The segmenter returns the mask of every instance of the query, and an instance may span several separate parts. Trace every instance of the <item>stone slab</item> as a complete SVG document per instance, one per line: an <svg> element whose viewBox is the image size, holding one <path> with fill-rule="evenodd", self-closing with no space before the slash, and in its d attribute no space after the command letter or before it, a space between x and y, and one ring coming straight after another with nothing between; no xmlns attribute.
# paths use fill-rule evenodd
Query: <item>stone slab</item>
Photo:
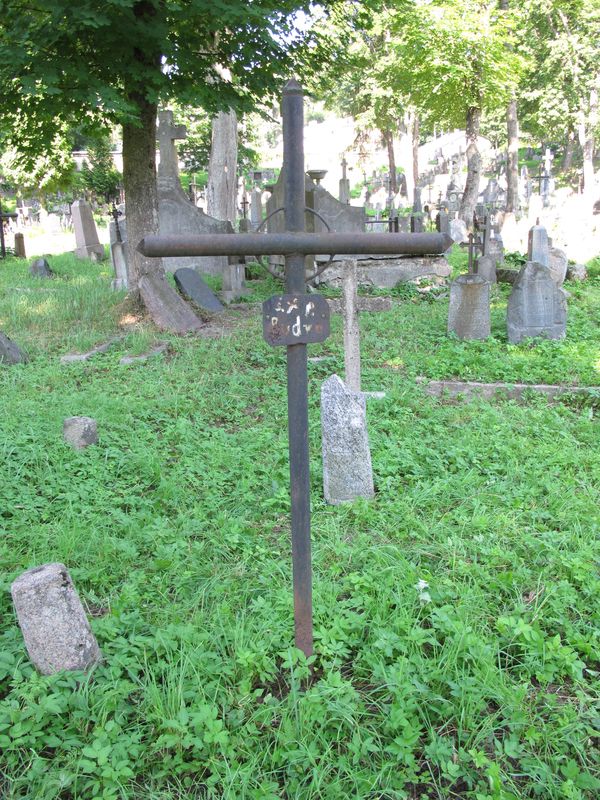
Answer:
<svg viewBox="0 0 600 800"><path fill-rule="evenodd" d="M91 350L84 353L72 353L61 356L60 361L61 364L65 364L88 361L88 360L97 355L107 352L115 343L119 342L123 338L119 336L120 337L115 337L106 342L91 349Z"/></svg>
<svg viewBox="0 0 600 800"><path fill-rule="evenodd" d="M61 563L50 563L27 570L11 584L11 595L28 654L36 669L44 675L50 675L65 670L86 671L101 660L101 653L67 568Z"/></svg>
<svg viewBox="0 0 600 800"><path fill-rule="evenodd" d="M335 505L345 502L351 502L360 497L369 498L374 497L374 488L366 418L366 401L363 393L354 393L348 390L339 376L333 375L322 384L321 393L321 414L324 494L327 503Z"/></svg>
<svg viewBox="0 0 600 800"><path fill-rule="evenodd" d="M376 313L390 311L393 307L392 298L380 296L370 297L359 296L356 300L356 307L358 312ZM331 313L342 313L342 300L339 298L327 299Z"/></svg>
<svg viewBox="0 0 600 800"><path fill-rule="evenodd" d="M120 359L119 363L122 365L129 365L135 363L142 363L153 357L161 354L167 351L169 347L169 342L161 342L146 353L135 356L125 356Z"/></svg>
<svg viewBox="0 0 600 800"><path fill-rule="evenodd" d="M392 289L399 283L410 281L422 277L432 277L447 278L451 273L451 268L447 260L442 256L435 257L420 257L381 259L371 259L359 260L357 264L357 277L359 286L367 286L385 289ZM335 287L340 287L342 283L343 269L343 261L335 261L320 275L320 282Z"/></svg>
<svg viewBox="0 0 600 800"><path fill-rule="evenodd" d="M575 394L579 395L600 396L600 387L588 387L514 383L486 383L458 381L428 381L424 378L417 378L417 382L422 385L425 392L430 396L471 399L475 397L480 397L484 399L492 399L499 397L516 400L524 400L528 392L533 392L544 395L551 401L566 395Z"/></svg>
<svg viewBox="0 0 600 800"><path fill-rule="evenodd" d="M186 299L190 300L200 308L211 313L222 313L224 309L223 305L205 282L195 270L190 268L179 268L174 274L175 282L179 291Z"/></svg>

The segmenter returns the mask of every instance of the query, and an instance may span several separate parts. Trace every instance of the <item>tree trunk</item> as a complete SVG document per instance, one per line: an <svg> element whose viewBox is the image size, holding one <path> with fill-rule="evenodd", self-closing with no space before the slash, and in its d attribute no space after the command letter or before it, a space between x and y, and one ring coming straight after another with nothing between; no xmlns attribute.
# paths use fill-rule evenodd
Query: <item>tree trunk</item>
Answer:
<svg viewBox="0 0 600 800"><path fill-rule="evenodd" d="M399 145L398 150L399 158L399 162L403 169L406 183L406 195L412 205L414 194L415 183L413 171L413 115L409 112L405 112L404 117L399 126Z"/></svg>
<svg viewBox="0 0 600 800"><path fill-rule="evenodd" d="M237 118L235 112L231 110L227 112L219 112L212 122L212 132L211 151L208 170L208 181L206 189L207 207L208 214L220 220L228 220L235 226L237 211L237 149L238 145L237 128Z"/></svg>
<svg viewBox="0 0 600 800"><path fill-rule="evenodd" d="M420 121L418 115L415 113L412 119L412 156L413 170L414 186L417 188L419 176L419 152L420 130Z"/></svg>
<svg viewBox="0 0 600 800"><path fill-rule="evenodd" d="M507 190L506 213L516 213L519 207L518 192L518 181L519 177L518 168L518 159L519 137L518 114L516 97L513 97L508 105L506 114L508 147L507 156Z"/></svg>
<svg viewBox="0 0 600 800"><path fill-rule="evenodd" d="M398 190L396 164L394 145L394 136L392 131L388 129L380 131L387 151L389 175L390 177L390 185L389 192L395 195Z"/></svg>
<svg viewBox="0 0 600 800"><path fill-rule="evenodd" d="M127 235L127 267L130 292L142 300L155 324L161 329L180 334L196 330L203 324L167 281L161 259L149 259L137 251L137 244L146 235L158 232L158 209L156 179L156 120L157 106L139 93L129 98L138 105L140 116L140 125L129 124L123 125L123 179L126 201Z"/></svg>
<svg viewBox="0 0 600 800"><path fill-rule="evenodd" d="M565 145L565 149L562 166L563 170L567 171L572 169L572 165L574 153L575 139L575 133L573 130L569 130L566 137Z"/></svg>
<svg viewBox="0 0 600 800"><path fill-rule="evenodd" d="M459 210L459 216L470 229L473 223L473 216L479 192L479 186L481 171L481 156L478 149L478 139L482 112L480 106L471 106L467 109L466 122L467 154L467 177L464 191Z"/></svg>
<svg viewBox="0 0 600 800"><path fill-rule="evenodd" d="M578 128L579 140L583 153L583 187L584 193L588 193L592 191L594 187L594 172L593 159L595 146L594 129L597 123L598 115L598 91L594 88L590 91L589 100L589 107L581 109L579 126Z"/></svg>

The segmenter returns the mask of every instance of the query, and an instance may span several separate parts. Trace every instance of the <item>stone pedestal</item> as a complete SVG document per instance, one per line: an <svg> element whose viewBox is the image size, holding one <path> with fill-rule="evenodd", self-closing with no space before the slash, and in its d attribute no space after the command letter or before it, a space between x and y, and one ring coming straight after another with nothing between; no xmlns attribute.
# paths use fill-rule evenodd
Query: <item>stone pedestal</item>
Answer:
<svg viewBox="0 0 600 800"><path fill-rule="evenodd" d="M519 273L508 301L507 316L507 332L509 341L514 344L521 342L524 338L540 336L551 339L565 338L566 332L567 310L566 294L554 281L548 267L536 262L528 262Z"/></svg>
<svg viewBox="0 0 600 800"><path fill-rule="evenodd" d="M64 670L86 670L101 660L101 654L96 640L91 630L80 600L65 564L51 563L42 566L29 569L12 583L11 593L18 620L29 656L33 664L42 674L49 675Z"/></svg>
<svg viewBox="0 0 600 800"><path fill-rule="evenodd" d="M453 333L462 340L485 339L490 335L490 303L489 292L490 284L479 275L467 274L458 277L451 285L448 321L448 333Z"/></svg>
<svg viewBox="0 0 600 800"><path fill-rule="evenodd" d="M24 237L24 233L15 233L14 238L14 242L15 256L19 258L26 258L26 254Z"/></svg>
<svg viewBox="0 0 600 800"><path fill-rule="evenodd" d="M222 279L222 288L221 297L224 303L231 303L249 294L250 290L245 285L245 263L237 263L237 257L232 257L224 269Z"/></svg>
<svg viewBox="0 0 600 800"><path fill-rule="evenodd" d="M350 502L360 497L369 498L374 497L374 489L366 419L366 401L363 394L349 391L337 375L333 375L323 383L321 391L321 407L323 474L324 494L326 502L336 505L345 502Z"/></svg>
<svg viewBox="0 0 600 800"><path fill-rule="evenodd" d="M75 234L76 244L75 254L80 258L89 258L95 260L101 260L104 256L104 247L100 244L96 227L93 217L90 205L84 200L77 200L72 205L72 220Z"/></svg>

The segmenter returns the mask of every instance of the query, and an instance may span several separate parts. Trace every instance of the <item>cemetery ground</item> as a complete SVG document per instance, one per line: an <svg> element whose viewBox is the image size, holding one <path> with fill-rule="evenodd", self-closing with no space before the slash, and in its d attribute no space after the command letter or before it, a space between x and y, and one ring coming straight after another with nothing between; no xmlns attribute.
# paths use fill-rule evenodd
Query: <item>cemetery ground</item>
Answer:
<svg viewBox="0 0 600 800"><path fill-rule="evenodd" d="M30 353L29 364L0 368L0 547L2 570L0 649L0 795L8 800L239 798L258 800L326 798L510 800L514 798L591 799L600 793L600 588L598 395L566 397L554 404L533 394L521 402L428 398L415 378L600 385L600 262L590 263L588 282L565 284L570 294L567 339L508 345L504 322L508 285L493 288L491 339L465 342L446 336L448 301L405 284L394 290L392 311L361 315L362 389L386 391L385 398L368 400L368 422L376 489L375 499L333 507L323 501L320 450L319 389L323 379L344 371L341 319L333 316L331 338L310 348L310 413L316 654L311 665L293 647L284 349L263 342L257 302L281 290L271 279L254 281L247 303L210 322L207 335L179 338L157 333L110 287L111 267L63 256L50 259L55 279L30 278L25 261L0 263L0 328ZM8 586L24 569L53 560L68 565L105 659L90 675L69 672L42 678L30 665L12 607ZM62 442L62 421L73 414L97 418L100 443L78 452ZM61 364L59 357L115 338L111 348L85 362ZM160 340L170 348L144 362L118 363L125 354L143 354ZM453 264L464 264L465 253L453 252Z"/></svg>

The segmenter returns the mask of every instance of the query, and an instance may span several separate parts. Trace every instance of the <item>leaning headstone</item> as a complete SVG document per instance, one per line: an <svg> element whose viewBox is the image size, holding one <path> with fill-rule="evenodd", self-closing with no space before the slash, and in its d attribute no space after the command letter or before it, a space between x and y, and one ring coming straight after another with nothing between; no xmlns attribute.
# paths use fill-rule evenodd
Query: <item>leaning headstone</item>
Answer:
<svg viewBox="0 0 600 800"><path fill-rule="evenodd" d="M527 262L521 270L515 283L508 301L507 316L507 331L509 341L514 344L521 342L524 338L541 336L551 339L564 338L566 331L567 311L566 294L554 281L547 267L537 262Z"/></svg>
<svg viewBox="0 0 600 800"><path fill-rule="evenodd" d="M496 283L496 260L494 256L490 255L479 256L477 263L477 267L476 274L485 280L489 283Z"/></svg>
<svg viewBox="0 0 600 800"><path fill-rule="evenodd" d="M11 595L28 654L33 664L41 674L50 675L63 670L86 671L101 660L101 653L67 568L61 563L49 563L26 571L11 584Z"/></svg>
<svg viewBox="0 0 600 800"><path fill-rule="evenodd" d="M98 442L97 423L95 419L83 416L76 416L74 417L66 418L63 423L63 435L65 442L77 450L83 449Z"/></svg>
<svg viewBox="0 0 600 800"><path fill-rule="evenodd" d="M478 274L468 274L459 276L451 285L448 319L448 333L453 333L462 340L486 339L490 334L490 298L489 294L490 284Z"/></svg>
<svg viewBox="0 0 600 800"><path fill-rule="evenodd" d="M568 258L565 252L559 248L551 247L548 254L548 267L553 279L557 286L562 286L566 277L568 265Z"/></svg>
<svg viewBox="0 0 600 800"><path fill-rule="evenodd" d="M71 205L72 222L74 230L76 242L75 254L80 258L89 258L95 260L101 260L104 256L104 247L100 244L95 222L93 218L91 206L84 200L77 200Z"/></svg>
<svg viewBox="0 0 600 800"><path fill-rule="evenodd" d="M28 359L24 352L7 336L4 333L0 332L0 364L13 365L21 363L26 363Z"/></svg>
<svg viewBox="0 0 600 800"><path fill-rule="evenodd" d="M366 400L363 394L349 391L337 375L333 375L323 383L321 391L321 414L324 494L326 502L335 505L345 502L350 502L360 497L369 498L374 497L374 489L366 419Z"/></svg>
<svg viewBox="0 0 600 800"><path fill-rule="evenodd" d="M536 224L530 229L528 239L528 261L538 263L548 267L549 264L549 252L550 246L547 231L543 226Z"/></svg>
<svg viewBox="0 0 600 800"><path fill-rule="evenodd" d="M468 241L468 230L466 225L462 219L458 218L454 219L451 219L449 225L449 234L454 242L462 243Z"/></svg>
<svg viewBox="0 0 600 800"><path fill-rule="evenodd" d="M180 292L185 298L190 300L203 310L213 313L222 313L224 308L220 301L205 282L195 270L190 268L180 268L174 274L175 283Z"/></svg>
<svg viewBox="0 0 600 800"><path fill-rule="evenodd" d="M36 258L31 264L29 270L31 276L43 278L52 278L54 274L49 265L48 261L44 258Z"/></svg>

